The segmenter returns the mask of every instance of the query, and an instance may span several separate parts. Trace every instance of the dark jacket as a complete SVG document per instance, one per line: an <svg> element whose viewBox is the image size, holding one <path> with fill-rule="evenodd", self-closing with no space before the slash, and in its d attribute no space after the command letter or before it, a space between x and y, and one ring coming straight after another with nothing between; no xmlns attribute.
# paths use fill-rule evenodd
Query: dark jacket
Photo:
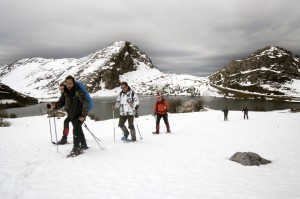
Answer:
<svg viewBox="0 0 300 199"><path fill-rule="evenodd" d="M248 113L248 109L246 108L245 108L241 111L244 112L246 115Z"/></svg>
<svg viewBox="0 0 300 199"><path fill-rule="evenodd" d="M227 108L223 109L222 112L224 112L224 115L227 116L229 111L228 110Z"/></svg>
<svg viewBox="0 0 300 199"><path fill-rule="evenodd" d="M86 117L88 114L89 106L86 98L84 93L80 90L76 84L75 84L73 88L70 90L66 89L61 95L57 104L57 107L60 108L65 107L65 109L71 119L78 118L81 116L82 116Z"/></svg>

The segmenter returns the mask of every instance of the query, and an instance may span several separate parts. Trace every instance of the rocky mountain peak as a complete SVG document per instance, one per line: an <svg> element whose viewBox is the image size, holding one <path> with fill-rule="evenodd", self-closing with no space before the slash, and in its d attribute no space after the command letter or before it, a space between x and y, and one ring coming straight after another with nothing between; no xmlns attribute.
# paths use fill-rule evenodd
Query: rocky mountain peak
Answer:
<svg viewBox="0 0 300 199"><path fill-rule="evenodd" d="M290 51L280 47L268 46L253 53L242 60L233 60L221 70L208 77L213 84L227 88L270 95L283 95L289 92L293 92L290 86L294 80L300 80L300 60L298 57L294 57Z"/></svg>
<svg viewBox="0 0 300 199"><path fill-rule="evenodd" d="M115 42L109 46L86 57L79 60L79 63L85 65L85 69L92 68L97 64L101 70L98 69L91 74L93 75L87 75L82 77L82 72L84 72L84 69L78 71L75 76L76 77L84 82L87 86L89 91L93 93L104 88L107 89L112 89L118 86L120 82L119 77L123 74L128 72L137 70L138 66L142 64L150 68L155 68L151 60L144 52L140 51L138 47L134 46L129 42L125 41L118 41L120 42Z"/></svg>
<svg viewBox="0 0 300 199"><path fill-rule="evenodd" d="M26 94L34 96L35 93L42 93L37 91L42 91L43 95L53 95L57 94L58 85L64 80L66 76L70 75L74 76L76 80L82 81L86 86L91 94L103 89L112 89L119 86L120 76L131 71L135 71L140 67L157 70L148 56L137 47L126 41L117 41L105 48L80 59L70 58L59 59L29 58L22 59L7 65L0 66L0 80L18 91L27 90ZM12 81L18 81L18 85L12 83Z"/></svg>

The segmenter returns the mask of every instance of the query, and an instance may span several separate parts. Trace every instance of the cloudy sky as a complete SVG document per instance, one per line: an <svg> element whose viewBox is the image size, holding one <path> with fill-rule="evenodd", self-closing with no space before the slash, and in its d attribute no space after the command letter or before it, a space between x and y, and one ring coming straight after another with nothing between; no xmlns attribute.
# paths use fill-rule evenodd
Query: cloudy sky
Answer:
<svg viewBox="0 0 300 199"><path fill-rule="evenodd" d="M18 59L37 56L47 58L79 58L101 49L116 41L126 40L137 46L149 56L157 67L166 72L172 72L194 74L203 74L213 72L221 68L231 60L236 59L241 59L255 51L269 45L281 46L300 56L300 0L268 0L264 1L258 0L0 0L0 64L12 63Z"/></svg>

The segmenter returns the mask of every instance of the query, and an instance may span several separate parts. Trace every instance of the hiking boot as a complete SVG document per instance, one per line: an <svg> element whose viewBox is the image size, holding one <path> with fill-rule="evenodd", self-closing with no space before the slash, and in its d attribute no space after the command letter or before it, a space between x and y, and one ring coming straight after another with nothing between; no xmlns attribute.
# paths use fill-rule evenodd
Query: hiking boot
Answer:
<svg viewBox="0 0 300 199"><path fill-rule="evenodd" d="M170 128L169 130L168 128L166 133L171 133Z"/></svg>
<svg viewBox="0 0 300 199"><path fill-rule="evenodd" d="M131 139L133 142L136 141L136 134L135 129L131 129L130 131L131 137Z"/></svg>
<svg viewBox="0 0 300 199"><path fill-rule="evenodd" d="M123 137L122 136L121 140L128 140L129 133L130 132L126 131L122 133L124 134Z"/></svg>
<svg viewBox="0 0 300 199"><path fill-rule="evenodd" d="M80 148L84 150L88 149L89 147L86 145L80 145Z"/></svg>
<svg viewBox="0 0 300 199"><path fill-rule="evenodd" d="M63 145L67 143L67 137L63 136L60 141L57 142L58 145Z"/></svg>

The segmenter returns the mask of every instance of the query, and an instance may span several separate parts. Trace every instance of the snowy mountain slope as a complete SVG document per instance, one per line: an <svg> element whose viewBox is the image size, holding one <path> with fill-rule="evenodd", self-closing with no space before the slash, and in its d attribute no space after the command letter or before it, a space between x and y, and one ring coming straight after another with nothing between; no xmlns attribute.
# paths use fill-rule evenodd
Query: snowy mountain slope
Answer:
<svg viewBox="0 0 300 199"><path fill-rule="evenodd" d="M167 198L176 199L191 198L222 199L226 198L235 199L247 198L256 199L279 199L283 198L296 199L300 198L299 187L300 177L299 140L299 113L291 113L287 111L261 112L249 112L250 120L241 120L241 111L229 111L229 122L222 121L222 112L210 110L205 112L178 114L170 114L169 118L172 134L151 135L151 130L155 129L153 116L144 116L137 119L143 139L135 143L122 143L120 139L122 135L120 129L116 126L116 142L113 141L113 120L96 122L89 120L85 122L91 131L101 140L100 144L106 149L101 150L88 131L84 129L88 144L90 148L82 155L72 159L65 158L72 148L72 144L60 146L58 154L54 145L50 142L49 121L46 115L41 116L10 119L11 127L0 129L1 142L0 153L0 198L10 199L53 198L71 198L140 199ZM228 160L237 151L246 152L255 152L267 159L272 160L271 164L260 166L246 167ZM62 135L63 119L56 120L58 137ZM162 132L166 130L161 124ZM54 129L52 130L54 140Z"/></svg>
<svg viewBox="0 0 300 199"><path fill-rule="evenodd" d="M244 91L272 96L289 96L300 97L300 58L296 56L294 57L291 52L279 47L269 46L254 53L242 60L231 61L225 68L213 74L209 78L211 83L224 88L235 89L239 91Z"/></svg>
<svg viewBox="0 0 300 199"><path fill-rule="evenodd" d="M150 95L161 92L167 95L180 95L201 96L205 95L214 96L229 96L235 98L248 98L252 96L262 96L267 99L275 98L280 99L295 99L300 97L300 59L287 50L277 47L267 47L256 52L242 60L231 61L225 68L207 77L197 77L188 75L170 74L164 73L158 70L152 63L151 59L143 52L129 42L125 41L118 41L105 48L80 59L53 59L33 58L23 59L11 64L0 66L0 80L7 85L17 91L43 100L59 96L58 85L64 80L67 75L72 75L78 80L82 81L93 96L101 96L116 95L120 91L119 86L120 81L127 81L137 94Z"/></svg>
<svg viewBox="0 0 300 199"><path fill-rule="evenodd" d="M165 94L176 95L200 95L216 93L216 89L209 86L207 78L201 78L187 75L169 74L161 73L152 63L149 57L143 52L136 47L125 41L122 41L114 43L106 48L79 59L47 59L39 58L23 59L9 65L0 66L0 78L2 82L7 84L16 90L41 99L50 98L59 96L57 88L60 82L62 82L67 75L73 75L76 79L84 82L92 96L99 96L116 95L119 91L119 81L127 81L137 94L155 94L159 91L163 91Z"/></svg>
<svg viewBox="0 0 300 199"><path fill-rule="evenodd" d="M90 92L94 93L102 89L112 89L119 86L119 76L125 73L136 70L138 66L142 65L145 67L158 73L160 72L155 68L150 59L146 54L142 52L136 47L125 41L116 42L106 48L89 55L80 59L49 59L37 58L23 59L11 64L2 66L0 68L0 78L2 82L10 86L17 91L21 91L26 94L40 98L44 98L57 96L57 89L60 82L62 82L67 75L73 75L76 79L84 82Z"/></svg>

